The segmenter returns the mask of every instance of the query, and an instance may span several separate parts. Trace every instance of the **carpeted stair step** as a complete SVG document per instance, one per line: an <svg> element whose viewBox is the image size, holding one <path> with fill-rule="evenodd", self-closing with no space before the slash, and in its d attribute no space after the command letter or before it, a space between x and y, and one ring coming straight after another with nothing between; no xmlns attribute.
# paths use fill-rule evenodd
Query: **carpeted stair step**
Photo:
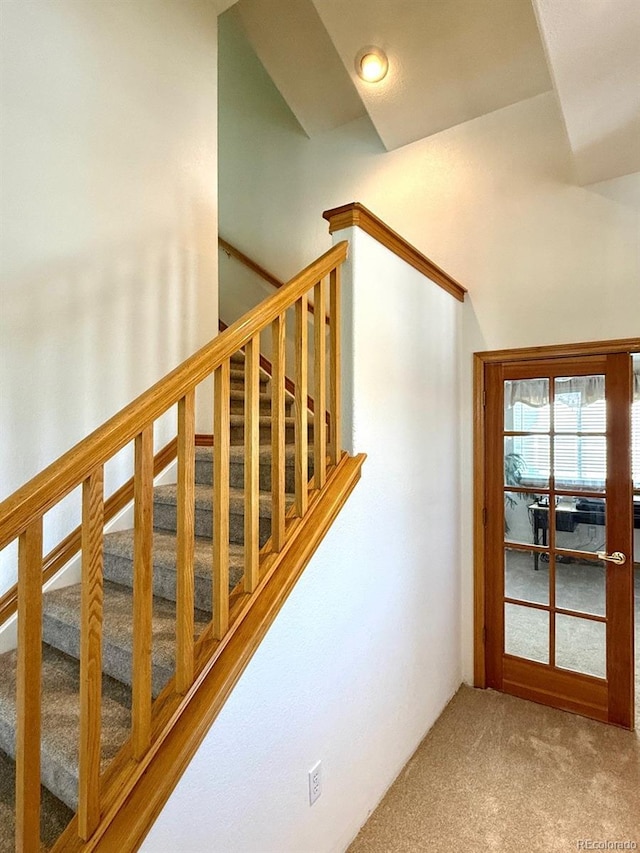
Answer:
<svg viewBox="0 0 640 853"><path fill-rule="evenodd" d="M133 596L131 587L105 581L103 592L103 632L102 636L103 672L128 686L132 685L133 611ZM46 593L43 598L43 641L70 656L79 659L80 645L81 583ZM156 597L153 601L152 692L154 699L175 673L175 647L176 627L175 602ZM210 614L195 610L195 636L197 637L210 619Z"/></svg>
<svg viewBox="0 0 640 853"><path fill-rule="evenodd" d="M211 486L213 482L213 449L209 447L197 447L195 456L196 480L198 484ZM230 446L230 458L229 481L232 488L242 489L244 485L244 464L245 454L243 444ZM272 453L270 444L260 446L259 457L259 489L268 492L271 488L271 465ZM295 449L293 444L285 445L285 491L292 494L295 489ZM313 473L313 448L309 452L308 464L309 478Z"/></svg>
<svg viewBox="0 0 640 853"><path fill-rule="evenodd" d="M77 807L78 787L79 694L81 585L77 584L43 594L43 628L41 777L43 786L42 811L43 851L51 847ZM104 535L103 629L102 634L103 682L101 765L103 771L130 735L133 628L133 589L134 531L126 530ZM155 698L175 673L176 525L177 485L154 487L152 693ZM230 359L230 543L229 590L241 583L244 571L244 443L245 353L237 352ZM213 448L196 447L194 598L195 637L210 623L212 604ZM16 651L0 654L0 852L13 849L15 782ZM262 546L271 535L271 376L261 367L259 373L260 451L259 537ZM287 507L294 501L294 401L290 392L285 390L285 483ZM313 414L309 413L309 477L313 472Z"/></svg>
<svg viewBox="0 0 640 853"><path fill-rule="evenodd" d="M245 371L243 366L232 364L230 368L230 379L231 387L237 389L243 389L245 380ZM265 390L271 378L263 369L260 369L259 376L259 383L261 392Z"/></svg>
<svg viewBox="0 0 640 853"><path fill-rule="evenodd" d="M154 487L154 529L176 532L176 519L177 485L172 484ZM196 537L212 538L213 503L213 488L196 484L195 491L195 533ZM244 536L244 491L239 489L230 489L229 502L229 516L230 542L242 544ZM271 493L262 491L259 498L259 524L260 546L264 544L270 536L271 522Z"/></svg>
<svg viewBox="0 0 640 853"><path fill-rule="evenodd" d="M175 533L155 529L153 536L153 594L174 603L176 598L176 548L177 542ZM132 588L133 584L133 562L134 540L133 530L125 530L106 534L104 538L104 580ZM196 538L194 553L194 595L196 608L209 614L212 609L212 572L213 548L211 539ZM244 546L231 543L229 547L230 558L229 575L229 589L233 589L242 579L244 568Z"/></svg>
<svg viewBox="0 0 640 853"><path fill-rule="evenodd" d="M244 441L244 425L245 423L244 414L230 414L230 438L231 444L242 444ZM261 415L259 419L259 441L261 445L270 444L271 440L271 433L272 419L270 415ZM291 415L285 418L285 442L288 444L293 444L295 437L295 419ZM313 442L313 414L308 412L308 441Z"/></svg>
<svg viewBox="0 0 640 853"><path fill-rule="evenodd" d="M51 793L73 810L77 809L78 781L79 689L79 661L43 643L42 695L41 780ZM102 682L102 714L101 767L103 771L130 735L130 688L104 675ZM16 650L0 655L0 749L11 758L15 759L16 693Z"/></svg>
<svg viewBox="0 0 640 853"><path fill-rule="evenodd" d="M232 388L230 390L230 409L233 414L244 414L245 394L244 388ZM264 416L271 416L271 402L272 398L270 392L264 391L260 394L260 414ZM294 398L286 392L285 397L285 415L291 416L293 410Z"/></svg>
<svg viewBox="0 0 640 853"><path fill-rule="evenodd" d="M0 853L15 853L15 761L0 751ZM73 817L73 812L63 803L52 795L45 787L41 785L40 836L42 840L40 848L41 853L47 853Z"/></svg>

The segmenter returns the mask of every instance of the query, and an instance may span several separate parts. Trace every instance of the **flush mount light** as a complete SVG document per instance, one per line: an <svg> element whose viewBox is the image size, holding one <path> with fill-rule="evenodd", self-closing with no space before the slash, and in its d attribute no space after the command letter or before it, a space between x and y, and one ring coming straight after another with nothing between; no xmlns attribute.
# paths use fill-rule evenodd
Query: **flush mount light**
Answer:
<svg viewBox="0 0 640 853"><path fill-rule="evenodd" d="M373 83L381 81L387 74L389 65L387 56L382 49L374 46L368 46L359 51L355 59L355 66L358 76L365 82Z"/></svg>

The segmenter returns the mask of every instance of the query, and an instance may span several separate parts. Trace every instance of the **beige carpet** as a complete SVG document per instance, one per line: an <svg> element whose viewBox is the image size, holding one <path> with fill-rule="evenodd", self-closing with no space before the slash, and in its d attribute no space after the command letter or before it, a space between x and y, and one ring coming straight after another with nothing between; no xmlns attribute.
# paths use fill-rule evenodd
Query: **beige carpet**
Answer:
<svg viewBox="0 0 640 853"><path fill-rule="evenodd" d="M640 851L640 741L636 734L491 691L482 691L463 686L443 713L349 849L349 853L382 853L476 851L563 853L579 850L579 840L634 842Z"/></svg>

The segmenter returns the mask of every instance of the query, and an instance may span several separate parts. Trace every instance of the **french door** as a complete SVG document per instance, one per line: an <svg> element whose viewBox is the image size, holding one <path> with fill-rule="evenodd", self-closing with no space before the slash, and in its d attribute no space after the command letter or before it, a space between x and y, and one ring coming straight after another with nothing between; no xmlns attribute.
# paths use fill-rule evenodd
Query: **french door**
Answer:
<svg viewBox="0 0 640 853"><path fill-rule="evenodd" d="M628 351L592 355L490 362L484 365L483 579L484 585L484 673L486 686L632 729L633 725L633 497L631 471L632 362Z"/></svg>

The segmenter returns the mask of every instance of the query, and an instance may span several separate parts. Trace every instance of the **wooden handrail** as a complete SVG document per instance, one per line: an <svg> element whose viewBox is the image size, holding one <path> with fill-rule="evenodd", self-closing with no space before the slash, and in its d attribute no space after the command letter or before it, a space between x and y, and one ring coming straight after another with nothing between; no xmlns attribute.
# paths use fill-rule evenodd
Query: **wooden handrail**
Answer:
<svg viewBox="0 0 640 853"><path fill-rule="evenodd" d="M275 288L279 288L283 287L285 283L249 257L219 235L218 240L218 245L227 254L235 258L258 275Z"/></svg>
<svg viewBox="0 0 640 853"><path fill-rule="evenodd" d="M218 244L228 256L232 256L241 263L254 272L260 277L275 288L280 288L284 286L284 282L278 278L252 259L220 236L218 238ZM314 312L314 304L308 303L307 309L312 315ZM324 321L329 324L329 317L327 314Z"/></svg>
<svg viewBox="0 0 640 853"><path fill-rule="evenodd" d="M142 430L179 401L183 396L211 374L214 369L240 349L254 336L284 312L312 287L346 259L348 244L342 241L304 269L277 292L263 301L104 424L0 504L0 551L84 480L95 468L103 464L137 436Z"/></svg>
<svg viewBox="0 0 640 853"><path fill-rule="evenodd" d="M266 573L284 556L315 503L325 495L327 478L337 472L340 462L340 268L348 253L346 241L331 249L32 480L0 505L0 549L18 538L18 635L16 765L16 849L35 849L40 805L41 616L43 605L42 527L44 514L76 487L82 487L82 523L46 558L50 570L79 548L82 553L79 662L78 805L71 842L93 849L105 828L105 792L101 770L102 670L105 500L104 464L134 439L134 479L108 500L119 505L125 493L134 500L132 607L131 727L129 739L118 755L128 754L134 762L121 772L121 782L148 761L167 733L163 719L167 701L190 702L201 678L203 662L208 664L239 626L238 595L257 598ZM177 456L176 506L175 673L156 702L153 698L153 422L177 405L177 432L173 451ZM213 448L211 621L195 640L196 432L196 386L213 378ZM231 366L233 356L243 350L245 357L245 470L244 579L230 594L230 514ZM272 495L271 534L263 552L260 516L260 335L270 327L274 338L271 398ZM285 492L286 438L285 397L285 330L287 310L295 310L294 462L295 503L288 511ZM309 290L324 304L325 278L329 284L330 326L327 340L323 311L315 314L313 328L314 387L320 406L314 431L315 478L309 482L308 417L309 326L307 318ZM325 383L328 377L331 415L331 452L326 456ZM202 659L203 643L208 643L209 658ZM325 370L327 344L329 349L329 378Z"/></svg>
<svg viewBox="0 0 640 853"><path fill-rule="evenodd" d="M466 289L458 282L359 202L354 202L322 212L323 218L328 221L330 233L354 226L359 227L383 245L460 301L464 301Z"/></svg>
<svg viewBox="0 0 640 853"><path fill-rule="evenodd" d="M44 557L43 562L41 585L45 584L81 550L81 541L82 527L78 526ZM105 501L104 512L105 523L110 521L134 499L134 478L132 477ZM153 458L153 479L157 476L175 459L177 450L175 437L159 451ZM0 626L16 612L18 593L16 584L12 588L8 589L0 599ZM196 436L196 445L206 440L207 436Z"/></svg>

